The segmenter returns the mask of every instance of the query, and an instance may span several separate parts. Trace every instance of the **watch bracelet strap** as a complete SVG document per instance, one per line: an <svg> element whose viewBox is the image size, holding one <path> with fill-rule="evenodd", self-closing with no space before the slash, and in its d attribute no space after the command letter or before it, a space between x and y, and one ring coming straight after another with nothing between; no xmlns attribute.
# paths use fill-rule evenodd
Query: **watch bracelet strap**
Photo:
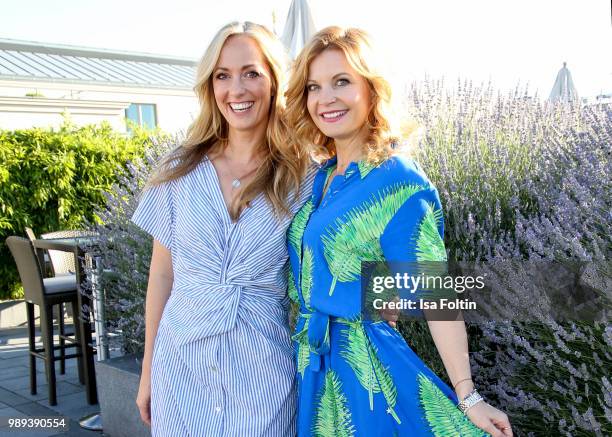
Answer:
<svg viewBox="0 0 612 437"><path fill-rule="evenodd" d="M482 396L474 389L456 406L465 414L469 408L484 400Z"/></svg>

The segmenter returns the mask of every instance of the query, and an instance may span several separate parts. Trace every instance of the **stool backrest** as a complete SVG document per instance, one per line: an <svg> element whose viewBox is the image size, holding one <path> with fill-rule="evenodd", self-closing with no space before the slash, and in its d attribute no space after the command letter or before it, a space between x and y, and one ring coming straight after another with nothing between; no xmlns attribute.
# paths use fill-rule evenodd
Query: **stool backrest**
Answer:
<svg viewBox="0 0 612 437"><path fill-rule="evenodd" d="M43 304L44 287L42 273L40 267L33 245L28 239L16 236L11 236L7 238L6 243L9 248L16 263L23 287L26 301L28 301L39 305Z"/></svg>
<svg viewBox="0 0 612 437"><path fill-rule="evenodd" d="M58 275L76 272L75 259L74 254L62 251L53 250L49 250L48 253L54 271L54 275ZM62 231L59 231L42 234L40 237L43 239L64 238L80 237L93 235L93 232L74 230L66 230Z"/></svg>
<svg viewBox="0 0 612 437"><path fill-rule="evenodd" d="M25 227L25 231L28 238L32 241L36 240L36 236L33 230L29 227Z"/></svg>
<svg viewBox="0 0 612 437"><path fill-rule="evenodd" d="M35 253L36 252L41 270L43 273L43 277L46 277L49 271L48 265L52 269L49 259L46 253L43 249L35 249ZM25 227L25 231L26 235L32 244L34 244L34 242L37 238L33 230L29 227ZM51 272L51 276L53 276L53 272Z"/></svg>

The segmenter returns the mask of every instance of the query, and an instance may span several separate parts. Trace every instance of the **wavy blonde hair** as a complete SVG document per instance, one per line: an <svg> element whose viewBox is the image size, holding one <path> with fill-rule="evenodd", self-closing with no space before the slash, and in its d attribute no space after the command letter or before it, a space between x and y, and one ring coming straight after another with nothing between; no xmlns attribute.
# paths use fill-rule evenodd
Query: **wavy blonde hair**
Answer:
<svg viewBox="0 0 612 437"><path fill-rule="evenodd" d="M382 61L373 47L371 39L367 33L361 29L330 26L315 34L294 62L291 77L286 95L287 99L287 120L292 129L295 141L308 150L318 159L326 159L335 155L334 139L326 136L317 128L307 109L307 84L310 65L315 58L327 49L336 49L342 51L352 68L366 80L370 91L371 103L367 123L369 134L364 149L367 161L379 164L395 152L394 148L400 141L398 118L392 110L391 86L383 73Z"/></svg>
<svg viewBox="0 0 612 437"><path fill-rule="evenodd" d="M200 113L188 129L184 142L165 157L150 180L149 185L155 185L177 179L192 171L210 152L214 152L227 145L229 125L217 107L213 90L212 75L225 42L232 36L245 35L253 39L260 49L271 73L272 91L272 99L265 136L259 150L265 152L265 159L256 172L252 181L245 186L230 205L230 216L237 221L241 212L258 194L263 193L277 214L289 214L289 196L292 191L296 197L309 160L307 153L301 153L296 144L291 141L284 115L285 104L284 93L286 85L287 58L284 48L275 35L262 25L249 22L232 22L219 30L205 52L198 66L194 90L200 105Z"/></svg>

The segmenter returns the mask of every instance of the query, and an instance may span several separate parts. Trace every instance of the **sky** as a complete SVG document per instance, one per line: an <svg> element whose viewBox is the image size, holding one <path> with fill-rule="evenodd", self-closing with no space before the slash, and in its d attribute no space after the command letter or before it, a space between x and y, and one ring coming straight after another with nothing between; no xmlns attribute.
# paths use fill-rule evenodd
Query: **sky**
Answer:
<svg viewBox="0 0 612 437"><path fill-rule="evenodd" d="M364 28L374 37L386 57L395 79L408 82L421 80L426 76L436 79L444 77L447 83L453 83L459 78L481 83L491 81L494 87L504 90L527 86L531 94L537 92L540 97L548 97L558 71L566 60L580 97L592 97L601 93L612 93L612 20L609 0L399 0L309 0L317 30L332 24ZM0 0L0 38L5 38L170 55L198 59L218 28L230 21L247 20L265 24L281 35L291 0Z"/></svg>

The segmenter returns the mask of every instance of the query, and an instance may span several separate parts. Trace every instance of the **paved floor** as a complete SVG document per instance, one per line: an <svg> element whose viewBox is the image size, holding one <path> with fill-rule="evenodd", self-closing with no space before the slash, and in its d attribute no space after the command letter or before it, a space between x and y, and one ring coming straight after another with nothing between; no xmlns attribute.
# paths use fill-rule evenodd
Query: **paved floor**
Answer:
<svg viewBox="0 0 612 437"><path fill-rule="evenodd" d="M56 363L57 395L57 406L50 406L48 402L47 386L43 359L37 359L37 395L30 395L27 329L18 328L10 330L0 330L0 418L9 417L62 416L69 420L69 431L60 433L39 431L35 432L24 432L10 431L0 427L0 436L10 436L14 437L29 436L37 437L50 436L103 436L101 432L87 431L79 427L78 420L83 416L99 411L99 405L88 405L85 396L84 385L79 384L76 363L77 359L70 359L66 361L66 372L63 376L59 372L59 363ZM67 331L72 331L72 326L67 326ZM36 341L41 341L39 336ZM43 347L41 342L38 346Z"/></svg>

